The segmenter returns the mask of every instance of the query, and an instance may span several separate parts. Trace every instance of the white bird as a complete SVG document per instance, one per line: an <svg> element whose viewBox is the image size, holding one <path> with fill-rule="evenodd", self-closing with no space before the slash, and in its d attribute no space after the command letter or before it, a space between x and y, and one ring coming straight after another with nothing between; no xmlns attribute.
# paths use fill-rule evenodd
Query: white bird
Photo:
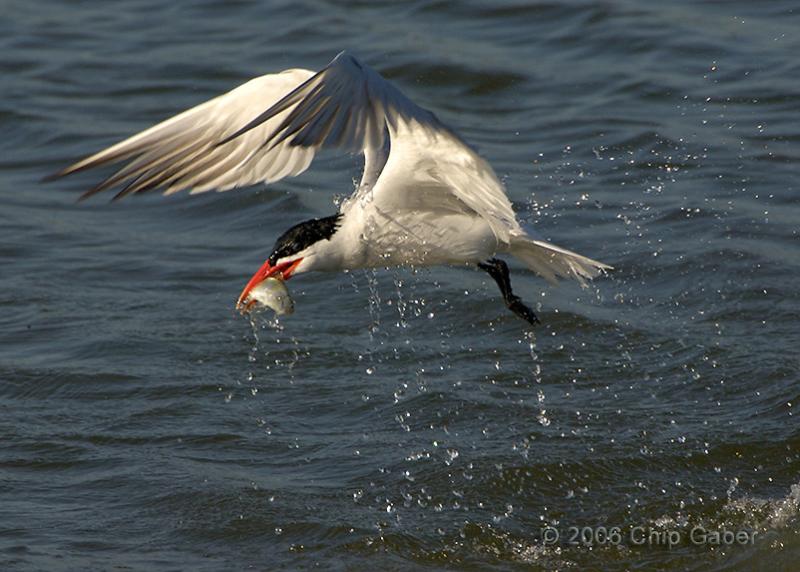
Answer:
<svg viewBox="0 0 800 572"><path fill-rule="evenodd" d="M517 220L503 186L488 163L430 112L416 105L388 81L344 51L318 73L299 68L261 76L76 163L49 177L55 178L109 163L128 161L126 165L83 195L88 196L125 183L114 199L159 188L168 194L188 189L195 193L273 182L305 172L320 148L333 147L364 154L364 171L358 187L333 216L301 222L280 235L270 255L242 291L239 305L256 285L271 276L286 280L298 273L392 266L474 265L489 273L498 285L508 308L533 325L539 319L512 291L507 264L495 256L509 254L552 283L559 277L572 278L584 284L609 266L532 236Z"/></svg>

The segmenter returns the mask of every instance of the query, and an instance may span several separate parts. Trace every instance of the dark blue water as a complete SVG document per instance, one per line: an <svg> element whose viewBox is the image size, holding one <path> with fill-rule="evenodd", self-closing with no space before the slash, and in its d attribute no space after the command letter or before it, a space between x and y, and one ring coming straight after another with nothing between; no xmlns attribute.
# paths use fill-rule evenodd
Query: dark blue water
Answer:
<svg viewBox="0 0 800 572"><path fill-rule="evenodd" d="M313 568L351 570L796 570L800 551L799 327L800 19L794 2L392 2L73 2L5 0L0 21L0 567L4 570L264 570ZM495 286L479 271L443 268L304 276L292 282L298 312L280 323L250 322L233 311L236 295L282 231L297 221L334 212L333 193L348 194L359 167L350 157L328 156L297 180L223 194L136 197L110 205L105 197L75 203L100 174L86 174L45 186L39 179L62 166L260 74L297 66L317 69L348 48L457 130L496 166L520 215L553 241L616 266L615 273L584 290L571 283L555 288L514 266L514 288L535 306L544 324L531 331L501 305ZM749 533L746 545L715 543L689 534L693 531Z"/></svg>

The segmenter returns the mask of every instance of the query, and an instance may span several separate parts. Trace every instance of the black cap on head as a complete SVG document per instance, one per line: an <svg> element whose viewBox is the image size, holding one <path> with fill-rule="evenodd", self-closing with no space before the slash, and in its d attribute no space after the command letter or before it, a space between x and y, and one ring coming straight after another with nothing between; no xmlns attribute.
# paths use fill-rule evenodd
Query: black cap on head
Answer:
<svg viewBox="0 0 800 572"><path fill-rule="evenodd" d="M332 216L304 221L290 228L279 237L268 260L272 266L280 259L302 251L318 241L331 238L338 228L342 216L340 213Z"/></svg>

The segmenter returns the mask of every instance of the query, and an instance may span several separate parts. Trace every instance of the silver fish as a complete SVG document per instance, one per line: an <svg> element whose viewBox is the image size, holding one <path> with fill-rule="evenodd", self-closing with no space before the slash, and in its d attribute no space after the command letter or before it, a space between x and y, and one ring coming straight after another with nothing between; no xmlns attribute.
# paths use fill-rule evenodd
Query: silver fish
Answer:
<svg viewBox="0 0 800 572"><path fill-rule="evenodd" d="M294 302L283 280L272 277L268 277L257 285L249 292L247 297L243 300L239 308L242 313L248 313L254 310L266 307L270 308L278 315L286 315L294 313Z"/></svg>

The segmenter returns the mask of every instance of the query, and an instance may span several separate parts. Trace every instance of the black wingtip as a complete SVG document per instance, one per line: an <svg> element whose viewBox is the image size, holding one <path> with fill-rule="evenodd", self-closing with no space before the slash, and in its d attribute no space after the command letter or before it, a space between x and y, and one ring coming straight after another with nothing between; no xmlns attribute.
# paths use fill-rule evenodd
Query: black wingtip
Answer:
<svg viewBox="0 0 800 572"><path fill-rule="evenodd" d="M42 184L50 183L55 181L69 174L70 173L62 169L56 172L47 175L41 178L39 181Z"/></svg>
<svg viewBox="0 0 800 572"><path fill-rule="evenodd" d="M95 194L94 188L84 192L76 199L76 203L82 203Z"/></svg>
<svg viewBox="0 0 800 572"><path fill-rule="evenodd" d="M63 169L45 176L39 179L39 184L47 184L58 180L74 172L67 169ZM94 187L81 194L74 202L78 203L82 202L99 191L98 187Z"/></svg>

